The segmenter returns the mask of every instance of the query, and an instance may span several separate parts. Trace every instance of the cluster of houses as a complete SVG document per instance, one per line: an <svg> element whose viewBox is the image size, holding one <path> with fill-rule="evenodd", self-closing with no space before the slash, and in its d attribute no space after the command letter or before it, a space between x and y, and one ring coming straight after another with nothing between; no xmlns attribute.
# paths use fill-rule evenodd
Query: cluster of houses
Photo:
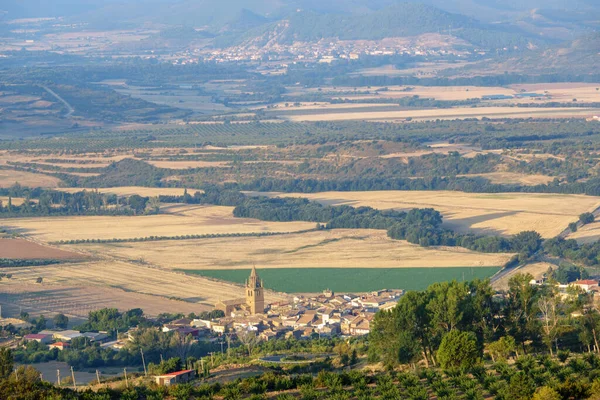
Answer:
<svg viewBox="0 0 600 400"><path fill-rule="evenodd" d="M266 341L283 338L307 339L316 337L349 336L359 336L368 334L376 312L380 310L389 310L394 308L403 291L381 290L361 295L347 294L336 294L328 290L321 294L312 296L297 296L291 301L271 304L263 313L251 314L245 306L241 305L232 309L224 317L213 320L190 319L185 318L170 322L162 327L163 332L178 332L184 335L191 335L196 338L227 334L242 331L252 331L262 340Z"/></svg>
<svg viewBox="0 0 600 400"><path fill-rule="evenodd" d="M579 280L571 282L567 284L557 284L560 293L565 296L567 295L567 290L570 288L577 288L582 290L588 293L600 293L600 288L598 280L586 279L584 280ZM539 279L532 279L529 284L539 286L544 285L548 282L546 277L544 276Z"/></svg>
<svg viewBox="0 0 600 400"><path fill-rule="evenodd" d="M109 341L109 334L101 332L81 332L73 330L43 330L36 334L28 334L23 337L24 342L34 341L46 345L51 349L55 348L62 350L69 348L72 340L78 338L87 338L90 343L98 343L103 344Z"/></svg>

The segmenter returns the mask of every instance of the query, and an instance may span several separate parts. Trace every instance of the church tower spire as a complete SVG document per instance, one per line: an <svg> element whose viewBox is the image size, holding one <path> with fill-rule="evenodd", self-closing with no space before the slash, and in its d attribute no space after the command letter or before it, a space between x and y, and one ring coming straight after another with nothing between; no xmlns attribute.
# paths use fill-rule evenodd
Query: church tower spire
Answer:
<svg viewBox="0 0 600 400"><path fill-rule="evenodd" d="M263 283L260 279L257 273L255 265L253 267L249 278L246 282L246 302L249 308L252 315L264 313L265 306L264 301L264 290Z"/></svg>

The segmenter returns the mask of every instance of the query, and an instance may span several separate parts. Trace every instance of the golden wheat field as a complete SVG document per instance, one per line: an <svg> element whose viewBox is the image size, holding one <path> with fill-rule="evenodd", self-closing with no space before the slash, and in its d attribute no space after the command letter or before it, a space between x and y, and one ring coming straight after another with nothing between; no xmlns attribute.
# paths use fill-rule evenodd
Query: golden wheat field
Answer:
<svg viewBox="0 0 600 400"><path fill-rule="evenodd" d="M535 230L546 238L555 236L564 230L570 222L575 221L581 213L593 210L600 206L600 199L596 197L580 195L513 193L483 194L446 191L372 191L368 192L329 192L309 194L269 194L292 197L302 197L332 205L368 206L380 209L434 208L443 214L445 227L461 232L471 232L485 234L511 235L526 230Z"/></svg>
<svg viewBox="0 0 600 400"><path fill-rule="evenodd" d="M600 222L593 222L595 223L588 224L581 227L575 233L569 233L568 239L576 239L580 243L592 243L600 240Z"/></svg>
<svg viewBox="0 0 600 400"><path fill-rule="evenodd" d="M231 269L250 268L254 265L258 265L262 268L386 268L419 267L482 267L503 265L511 256L507 254L489 254L473 252L462 248L425 248L402 241L393 240L388 238L384 230L335 230L267 237L227 238L131 243L93 244L61 246L66 249L78 249L93 255L108 253L115 257L132 260L141 259L146 262L165 268L186 269Z"/></svg>
<svg viewBox="0 0 600 400"><path fill-rule="evenodd" d="M341 121L352 120L387 121L411 119L415 121L459 119L472 118L485 118L495 119L512 118L588 118L594 115L598 115L600 110L593 108L541 108L529 107L525 108L513 107L480 107L474 108L461 107L446 109L431 109L388 111L356 112L351 111L338 113L327 112L315 114L281 115L288 121L299 122Z"/></svg>
<svg viewBox="0 0 600 400"><path fill-rule="evenodd" d="M233 218L233 207L190 205L168 205L162 207L162 214L142 216L80 216L21 218L6 220L3 226L30 238L46 242L65 240L91 239L134 238L153 236L168 236L237 233L288 232L310 229L314 228L315 223L299 222L265 222L251 219Z"/></svg>
<svg viewBox="0 0 600 400"><path fill-rule="evenodd" d="M61 181L57 178L47 175L28 172L11 170L0 170L0 188L8 188L18 182L21 186L32 187L54 188L58 187Z"/></svg>

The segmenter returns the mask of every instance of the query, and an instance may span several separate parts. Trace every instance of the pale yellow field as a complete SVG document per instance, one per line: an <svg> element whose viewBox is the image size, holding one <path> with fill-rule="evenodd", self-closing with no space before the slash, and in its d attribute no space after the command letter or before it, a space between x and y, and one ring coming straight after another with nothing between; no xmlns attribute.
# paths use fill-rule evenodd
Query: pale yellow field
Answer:
<svg viewBox="0 0 600 400"><path fill-rule="evenodd" d="M11 283L33 283L37 277L44 277L44 286L51 285L70 286L82 288L106 288L119 289L130 292L155 296L180 300L198 304L200 311L207 308L202 306L213 306L216 301L244 297L244 289L240 286L223 282L218 282L202 277L190 276L180 273L159 269L151 266L111 260L107 260L93 262L40 267L14 268L6 268L5 273L12 273ZM283 296L268 292L266 297L269 301L282 300ZM147 310L143 303L139 303L135 306ZM173 311L177 311L177 303L173 303Z"/></svg>
<svg viewBox="0 0 600 400"><path fill-rule="evenodd" d="M9 229L13 229L35 240L50 242L63 240L129 238L156 236L165 236L236 233L285 232L299 231L314 228L315 223L299 222L266 222L250 219L234 218L232 213L233 207L206 206L194 205L171 205L163 207L163 214L143 216L82 216L10 219L3 225ZM238 241L247 240L238 238Z"/></svg>
<svg viewBox="0 0 600 400"><path fill-rule="evenodd" d="M545 262L540 262L536 263L528 264L522 267L514 269L509 273L504 276L493 283L492 286L497 290L507 290L509 287L508 283L510 279L514 276L518 274L530 274L536 279L540 279L543 274L547 272L549 268L556 269L556 266Z"/></svg>
<svg viewBox="0 0 600 400"><path fill-rule="evenodd" d="M482 177L490 180L491 183L500 184L518 184L532 186L542 184L546 184L552 181L555 177L537 174L533 175L519 173L505 172L493 172L491 173L458 175L462 177Z"/></svg>
<svg viewBox="0 0 600 400"><path fill-rule="evenodd" d="M370 268L435 267L467 267L500 266L507 262L511 255L504 254L489 254L473 252L462 248L426 248L400 241L389 239L385 231L379 230L333 230L268 237L228 238L131 243L70 245L61 247L65 249L78 250L100 255L108 253L115 257L131 260L142 259L146 262L165 268L186 269L230 269L251 268L254 264L263 268Z"/></svg>
<svg viewBox="0 0 600 400"><path fill-rule="evenodd" d="M320 114L294 115L283 116L285 119L296 122L340 121L351 120L361 120L384 121L403 120L410 118L415 121L420 121L442 119L442 120L453 119L478 118L486 117L491 119L512 118L588 118L594 115L598 115L600 110L591 108L538 108L530 107L526 108L510 107L486 107L470 108L465 108L414 110L388 111L382 112L375 111L371 112L324 113Z"/></svg>
<svg viewBox="0 0 600 400"><path fill-rule="evenodd" d="M369 206L380 209L393 209L434 208L443 214L445 226L460 232L472 232L486 234L512 235L525 230L535 230L546 238L555 236L564 230L570 222L575 221L581 213L593 210L600 206L600 198L589 196L575 195L518 193L483 194L448 191L374 191L370 192L329 192L309 194L271 194L292 197L304 197L327 204L337 205L344 204L355 206Z"/></svg>
<svg viewBox="0 0 600 400"><path fill-rule="evenodd" d="M58 187L61 181L57 178L46 175L21 171L7 170L0 170L0 188L8 188L18 182L20 185L34 188L39 187L50 188L54 188Z"/></svg>
<svg viewBox="0 0 600 400"><path fill-rule="evenodd" d="M585 225L579 228L577 232L573 233L569 233L567 239L576 239L580 243L592 243L600 240L600 222L596 222L589 224Z"/></svg>
<svg viewBox="0 0 600 400"><path fill-rule="evenodd" d="M18 206L22 205L25 199L23 198L14 197L11 199L12 205L17 206ZM0 196L0 201L5 208L8 205L9 197L5 196Z"/></svg>
<svg viewBox="0 0 600 400"><path fill-rule="evenodd" d="M155 166L160 168L173 169L203 168L220 168L227 167L227 162L223 161L173 161L159 161L149 160L148 163Z"/></svg>
<svg viewBox="0 0 600 400"><path fill-rule="evenodd" d="M70 193L73 193L85 190L92 191L98 190L101 193L114 194L120 196L130 196L136 194L145 197L151 197L163 195L166 196L183 196L185 189L181 188L161 188L139 187L135 187L125 187L103 188L96 189L92 188L60 188L59 190ZM192 195L197 191L192 189L187 191Z"/></svg>

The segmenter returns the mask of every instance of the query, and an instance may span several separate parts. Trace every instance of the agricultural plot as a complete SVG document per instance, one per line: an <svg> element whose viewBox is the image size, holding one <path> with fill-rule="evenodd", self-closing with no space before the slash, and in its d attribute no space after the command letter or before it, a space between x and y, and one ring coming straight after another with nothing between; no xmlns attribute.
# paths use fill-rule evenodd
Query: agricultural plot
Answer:
<svg viewBox="0 0 600 400"><path fill-rule="evenodd" d="M23 186L32 187L57 188L61 181L57 178L47 175L21 171L7 170L0 170L0 188L7 188L17 183Z"/></svg>
<svg viewBox="0 0 600 400"><path fill-rule="evenodd" d="M0 238L0 258L15 259L41 259L64 260L79 260L87 258L86 256L75 252L70 252L20 239Z"/></svg>
<svg viewBox="0 0 600 400"><path fill-rule="evenodd" d="M554 237L563 231L569 223L575 221L581 213L596 210L600 205L600 200L596 197L580 195L513 193L481 194L446 191L373 191L369 192L331 192L308 194L270 194L291 197L303 197L326 204L333 205L369 206L380 209L391 209L434 208L443 214L445 227L466 233L512 235L524 230L535 230L546 238Z"/></svg>
<svg viewBox="0 0 600 400"><path fill-rule="evenodd" d="M3 315L18 316L21 310L27 312L32 316L44 315L47 319L58 313L66 314L72 322L81 322L88 317L89 312L104 308L116 308L122 311L142 307L146 315L155 316L161 313L177 311L184 313L197 312L211 309L208 305L194 303L148 294L141 294L115 287L84 284L71 285L48 283L48 274L51 270L37 270L46 282L37 285L32 275L28 275L28 278L13 278L0 280L0 303L2 307Z"/></svg>
<svg viewBox="0 0 600 400"><path fill-rule="evenodd" d="M365 292L377 290L384 288L410 290L423 290L433 283L442 281L484 279L490 277L500 269L492 267L476 268L424 268L415 268L351 269L324 268L309 270L300 268L268 269L260 272L260 276L264 280L266 288L289 293L313 293L329 289L336 292ZM198 270L186 272L228 281L242 283L247 279L247 270Z"/></svg>
<svg viewBox="0 0 600 400"><path fill-rule="evenodd" d="M360 120L371 121L389 121L410 119L414 121L448 120L474 118L502 119L507 118L587 118L600 113L600 109L590 108L546 108L526 107L522 108L516 107L459 107L447 109L424 109L412 110L356 112L352 110L338 113L296 114L282 117L290 121L299 122L342 121Z"/></svg>
<svg viewBox="0 0 600 400"><path fill-rule="evenodd" d="M128 304L129 308L141 307L146 311L145 302L133 303L135 296L130 298L130 294L151 296L155 301L156 307L164 306L172 300L170 312L188 310L196 312L211 309L218 300L244 297L244 288L240 286L216 281L201 277L186 276L182 273L160 269L140 262L136 263L106 259L92 262L20 268L4 268L4 272L12 274L12 279L0 282L4 293L4 285L29 284L34 292L54 288L58 290L62 287L82 288L74 293L63 294L67 299L76 295L81 296L81 303L86 303L87 292L91 293L89 303L93 305L97 303L104 305L117 303L120 299L133 302ZM283 300L286 296L267 291L266 298L270 301ZM39 276L43 278L43 285L33 284ZM109 293L114 293L115 297L111 298ZM150 304L154 303L147 297ZM127 306L123 304L119 308Z"/></svg>
<svg viewBox="0 0 600 400"><path fill-rule="evenodd" d="M85 251L94 255L110 254L121 259L137 260L142 259L146 262L168 269L210 270L215 269L223 270L250 269L254 265L266 269L300 268L305 269L336 268L344 269L357 268L457 267L493 267L500 266L507 262L511 255L478 253L461 248L426 248L400 241L389 239L385 231L377 230L341 230L319 231L297 234L263 237L230 238L106 244L81 244L64 247Z"/></svg>
<svg viewBox="0 0 600 400"><path fill-rule="evenodd" d="M314 228L315 224L304 222L265 222L251 219L233 218L233 207L186 205L163 205L162 214L141 216L80 216L21 218L7 220L4 225L7 229L38 240L49 242L64 240L99 239L126 239L161 236L249 233L286 232L300 231Z"/></svg>
<svg viewBox="0 0 600 400"><path fill-rule="evenodd" d="M597 242L600 238L600 222L596 222L584 225L577 230L577 232L569 233L567 239L574 239L578 242L583 244L584 243L590 243Z"/></svg>

